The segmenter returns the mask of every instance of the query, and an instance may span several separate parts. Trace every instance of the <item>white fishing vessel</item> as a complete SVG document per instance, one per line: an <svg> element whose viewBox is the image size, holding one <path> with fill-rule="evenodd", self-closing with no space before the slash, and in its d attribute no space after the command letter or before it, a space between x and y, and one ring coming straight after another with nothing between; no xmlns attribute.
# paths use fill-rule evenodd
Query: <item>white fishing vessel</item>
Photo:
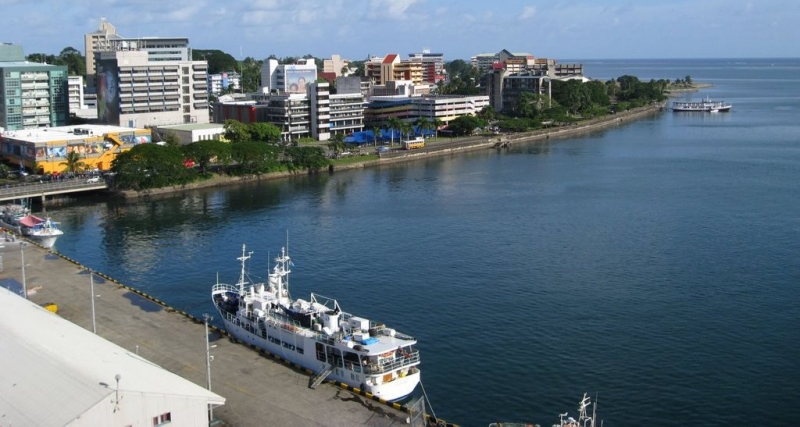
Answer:
<svg viewBox="0 0 800 427"><path fill-rule="evenodd" d="M378 323L342 311L336 300L312 293L309 300L292 299L289 293L289 274L293 265L286 249L281 249L266 283L251 283L246 272L246 262L251 256L243 245L241 257L237 258L241 263L241 271L238 283L234 285L218 283L212 287L212 300L220 315L228 333L240 341L260 348L310 370L316 373L310 382L313 389L326 379L348 384L388 401L399 400L411 394L420 380L420 358L415 339Z"/></svg>
<svg viewBox="0 0 800 427"><path fill-rule="evenodd" d="M0 221L3 226L16 233L27 237L37 242L48 249L53 247L58 238L65 233L58 227L59 223L52 220L49 216L42 218L32 214L26 205L26 203L1 206L0 211Z"/></svg>
<svg viewBox="0 0 800 427"><path fill-rule="evenodd" d="M58 223L47 217L43 219L34 215L27 215L19 220L21 230L21 234L34 240L46 248L52 248L59 237L65 233L58 227Z"/></svg>
<svg viewBox="0 0 800 427"><path fill-rule="evenodd" d="M579 404L578 411L578 419L570 417L568 413L559 414L559 423L551 427L596 427L596 402L593 403L585 392L583 398ZM495 422L489 424L489 427L541 427L537 424L520 422ZM592 405L592 412L589 416L588 409Z"/></svg>
<svg viewBox="0 0 800 427"><path fill-rule="evenodd" d="M577 420L565 413L559 415L560 420L559 424L554 424L553 427L596 427L596 401L593 405L591 399L585 392L583 398L579 404L578 411L578 418ZM592 413L590 417L587 412L588 407L592 405Z"/></svg>
<svg viewBox="0 0 800 427"><path fill-rule="evenodd" d="M673 101L672 106L672 110L676 112L710 112L714 113L721 112L727 112L731 110L733 104L727 104L723 101L713 101L708 98L698 101Z"/></svg>

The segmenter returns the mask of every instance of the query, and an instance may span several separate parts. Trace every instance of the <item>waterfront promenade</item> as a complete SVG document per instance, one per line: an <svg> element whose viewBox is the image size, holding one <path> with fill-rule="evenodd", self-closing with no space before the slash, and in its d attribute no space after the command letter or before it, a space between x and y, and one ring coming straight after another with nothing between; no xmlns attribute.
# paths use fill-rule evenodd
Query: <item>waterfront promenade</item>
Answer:
<svg viewBox="0 0 800 427"><path fill-rule="evenodd" d="M389 153L381 154L379 158L365 156L368 160L331 165L330 172L385 166L431 157L484 149L499 148L506 148L512 145L537 141L542 142L563 138L573 137L625 124L657 114L665 109L666 103L655 103L650 105L597 118L590 119L568 126L555 127L533 131L495 135L482 135L454 138L440 138L428 140L426 148L413 150L394 149ZM284 178L293 176L303 172L278 172L260 175L240 176L230 176L216 175L211 179L180 186L161 187L140 192L131 190L118 192L123 196L130 199L176 193L194 189L232 185L248 181ZM366 147L362 150L373 150L375 147Z"/></svg>
<svg viewBox="0 0 800 427"><path fill-rule="evenodd" d="M227 398L226 405L214 409L213 414L219 425L242 426L290 425L295 426L387 426L406 425L407 413L330 384L323 384L315 390L309 389L309 375L264 356L249 348L233 342L212 327L211 340L213 360L211 364L211 390ZM107 278L94 274L95 315L94 322L98 335L127 349L178 375L204 387L207 383L205 355L204 324L171 309ZM0 274L0 284L13 290L28 289L29 299L38 304L49 302L57 304L59 316L89 330L93 329L90 274L74 260L68 260L30 243L5 239L2 243L2 270ZM213 277L209 282L196 285L211 288ZM135 284L123 284L135 288ZM21 262L24 257L24 271Z"/></svg>

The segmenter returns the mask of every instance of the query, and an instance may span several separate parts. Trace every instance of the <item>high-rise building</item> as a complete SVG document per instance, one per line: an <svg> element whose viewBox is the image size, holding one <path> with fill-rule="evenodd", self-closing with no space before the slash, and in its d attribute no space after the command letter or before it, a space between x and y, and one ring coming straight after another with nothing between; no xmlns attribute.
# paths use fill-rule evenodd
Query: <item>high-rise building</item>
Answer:
<svg viewBox="0 0 800 427"><path fill-rule="evenodd" d="M94 93L95 89L95 61L94 52L105 51L110 49L110 41L121 38L117 34L116 29L113 25L105 20L105 18L101 18L100 22L99 29L93 32L84 35L85 49L84 49L86 73L86 83L88 91Z"/></svg>
<svg viewBox="0 0 800 427"><path fill-rule="evenodd" d="M25 61L22 46L3 43L0 47L0 126L6 130L18 130L42 127L62 126L66 125L69 117L68 74L67 67L36 63Z"/></svg>
<svg viewBox="0 0 800 427"><path fill-rule="evenodd" d="M136 127L191 123L208 123L207 61L151 61L147 50L124 50L97 52L96 57L98 107L98 119L100 123Z"/></svg>
<svg viewBox="0 0 800 427"><path fill-rule="evenodd" d="M413 53L409 54L409 62L420 62L423 68L422 73L422 80L426 83L435 84L445 79L444 64L444 57L442 53L431 53L429 50L425 49L420 53Z"/></svg>

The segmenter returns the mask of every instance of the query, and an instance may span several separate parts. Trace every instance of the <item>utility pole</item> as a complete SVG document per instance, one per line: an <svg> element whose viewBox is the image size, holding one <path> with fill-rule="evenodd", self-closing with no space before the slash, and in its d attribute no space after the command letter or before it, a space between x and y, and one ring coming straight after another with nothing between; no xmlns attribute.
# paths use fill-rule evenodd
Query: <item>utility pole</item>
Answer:
<svg viewBox="0 0 800 427"><path fill-rule="evenodd" d="M88 270L90 277L90 282L91 302L92 324L92 330L96 335L96 327L95 304L95 295L94 290L93 271L89 268Z"/></svg>
<svg viewBox="0 0 800 427"><path fill-rule="evenodd" d="M25 243L22 241L20 241L21 259L22 282L23 286L23 298L28 299L27 285L26 280L25 268L24 251L24 247Z"/></svg>
<svg viewBox="0 0 800 427"><path fill-rule="evenodd" d="M205 327L206 358L207 378L207 390L211 391L211 366L210 364L214 357L210 354L210 349L216 347L216 345L210 346L209 343L209 338L208 325L209 321L214 318L208 314L204 313L203 315ZM211 404L209 404L209 424L213 419L213 408Z"/></svg>

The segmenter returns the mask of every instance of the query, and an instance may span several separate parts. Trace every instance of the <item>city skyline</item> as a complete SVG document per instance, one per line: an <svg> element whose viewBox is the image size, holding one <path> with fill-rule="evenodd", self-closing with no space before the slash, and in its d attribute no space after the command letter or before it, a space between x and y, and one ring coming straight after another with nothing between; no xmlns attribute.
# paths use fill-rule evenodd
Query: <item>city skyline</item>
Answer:
<svg viewBox="0 0 800 427"><path fill-rule="evenodd" d="M119 34L125 37L188 37L192 49L219 49L239 59L312 55L324 59L335 53L353 61L396 52L404 58L410 53L427 50L444 54L445 60L464 59L482 53L494 53L504 49L548 58L585 60L598 59L798 57L798 49L792 44L800 35L800 29L793 21L800 13L800 3L781 0L768 0L760 2L711 0L699 1L677 0L669 1L655 0L642 5L620 0L589 0L552 3L510 0L499 3L474 0L349 0L309 1L261 0L221 3L204 0L175 0L167 4L151 0L124 2L113 0L51 0L34 3L23 0L0 0L5 15L17 17L5 25L3 42L23 45L26 56L33 53L58 54L64 47L72 47L84 53L84 34L96 31L102 17L116 27Z"/></svg>

